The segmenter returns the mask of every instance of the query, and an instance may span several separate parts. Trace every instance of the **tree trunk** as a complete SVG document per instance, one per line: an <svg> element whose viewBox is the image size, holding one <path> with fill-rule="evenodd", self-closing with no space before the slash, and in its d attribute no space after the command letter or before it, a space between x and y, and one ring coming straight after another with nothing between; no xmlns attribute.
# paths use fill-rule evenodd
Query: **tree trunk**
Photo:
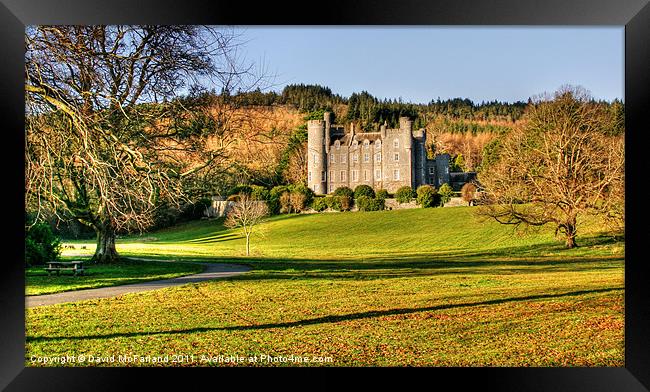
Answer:
<svg viewBox="0 0 650 392"><path fill-rule="evenodd" d="M91 260L96 263L105 264L112 263L118 261L119 256L115 247L115 241L116 235L114 230L109 224L100 228L97 232L97 245L95 253Z"/></svg>
<svg viewBox="0 0 650 392"><path fill-rule="evenodd" d="M249 256L250 252L250 234L246 234L246 255Z"/></svg>
<svg viewBox="0 0 650 392"><path fill-rule="evenodd" d="M568 249L574 248L578 246L576 242L577 226L575 219L574 218L573 222L566 225L566 239L565 244Z"/></svg>

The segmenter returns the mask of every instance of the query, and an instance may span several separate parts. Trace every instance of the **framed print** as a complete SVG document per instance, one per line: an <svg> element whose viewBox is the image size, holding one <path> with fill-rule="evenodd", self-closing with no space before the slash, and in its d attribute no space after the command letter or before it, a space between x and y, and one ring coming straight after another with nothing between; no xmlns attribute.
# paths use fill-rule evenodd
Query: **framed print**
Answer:
<svg viewBox="0 0 650 392"><path fill-rule="evenodd" d="M26 207L7 221L5 248L11 250L2 275L4 322L0 339L6 355L0 385L10 390L128 387L125 368L175 368L155 381L174 379L178 367L209 368L208 378L240 375L222 368L386 368L417 373L424 380L461 380L460 389L537 390L648 390L650 381L648 292L642 246L647 238L641 133L647 126L650 6L644 1L582 1L336 2L316 6L222 2L22 2L5 0L2 8L4 117L8 148L7 179L25 192L6 192L10 212Z"/></svg>

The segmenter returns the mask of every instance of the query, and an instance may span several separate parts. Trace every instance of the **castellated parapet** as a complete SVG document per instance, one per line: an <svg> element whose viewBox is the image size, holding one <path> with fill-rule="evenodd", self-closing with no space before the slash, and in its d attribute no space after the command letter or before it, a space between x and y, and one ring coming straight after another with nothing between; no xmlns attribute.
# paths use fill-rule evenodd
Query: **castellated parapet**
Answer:
<svg viewBox="0 0 650 392"><path fill-rule="evenodd" d="M332 124L331 113L325 112L323 120L308 120L308 186L317 194L331 193L339 187L346 186L354 189L357 185L366 184L376 189L385 189L393 194L400 186L408 185L414 188L424 184L428 184L438 187L443 183L449 181L448 173L449 155L440 156L435 159L427 159L426 132L422 129L413 132L413 121L407 117L399 117L399 128L388 128L386 124L381 125L379 132L356 132L352 123L346 133L343 127Z"/></svg>

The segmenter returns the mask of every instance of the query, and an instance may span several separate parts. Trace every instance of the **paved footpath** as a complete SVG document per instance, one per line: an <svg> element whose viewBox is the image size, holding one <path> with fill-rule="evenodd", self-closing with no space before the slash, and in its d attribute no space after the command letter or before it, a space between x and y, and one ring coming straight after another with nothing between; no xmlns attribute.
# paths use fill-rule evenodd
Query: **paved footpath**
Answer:
<svg viewBox="0 0 650 392"><path fill-rule="evenodd" d="M26 308L27 308L94 299L114 297L124 294L153 290L170 287L239 275L250 270L251 268L243 265L229 264L196 263L207 267L202 273L169 279L145 282L108 287L78 290L52 294L33 296L26 296Z"/></svg>

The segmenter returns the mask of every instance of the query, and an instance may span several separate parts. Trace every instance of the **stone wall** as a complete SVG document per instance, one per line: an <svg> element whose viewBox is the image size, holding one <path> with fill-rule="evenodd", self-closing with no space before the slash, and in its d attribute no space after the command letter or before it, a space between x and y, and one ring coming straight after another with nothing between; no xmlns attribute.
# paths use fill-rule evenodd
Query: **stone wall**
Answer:
<svg viewBox="0 0 650 392"><path fill-rule="evenodd" d="M466 206L469 204L460 197L452 197L449 202L445 203L444 206L445 207L449 207Z"/></svg>
<svg viewBox="0 0 650 392"><path fill-rule="evenodd" d="M223 199L225 198L219 197L212 197L212 201L211 206L206 209L204 215L209 218L217 218L224 217L231 210L235 203L234 201L227 201Z"/></svg>
<svg viewBox="0 0 650 392"><path fill-rule="evenodd" d="M420 208L420 206L416 204L416 203L415 199L408 203L401 203L403 204L398 203L396 199L392 198L388 199L385 199L385 209L388 210L405 209Z"/></svg>

